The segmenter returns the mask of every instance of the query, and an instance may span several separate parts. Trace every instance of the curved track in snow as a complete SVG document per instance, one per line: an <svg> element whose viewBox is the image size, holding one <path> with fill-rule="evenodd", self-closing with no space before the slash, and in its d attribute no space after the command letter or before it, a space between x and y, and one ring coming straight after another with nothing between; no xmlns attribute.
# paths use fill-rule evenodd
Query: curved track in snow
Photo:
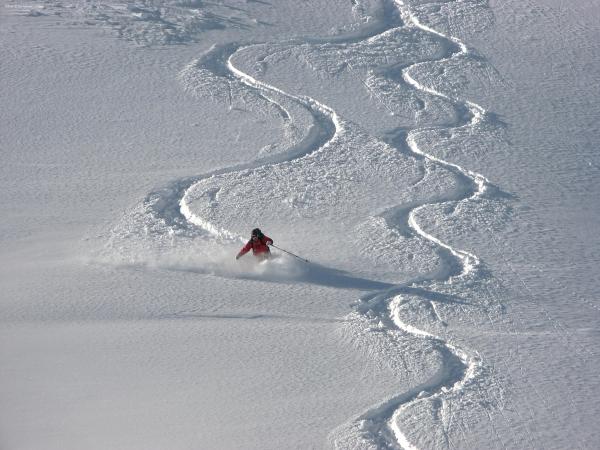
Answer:
<svg viewBox="0 0 600 450"><path fill-rule="evenodd" d="M312 117L312 125L305 136L283 152L259 158L249 162L219 169L200 175L177 180L165 187L148 194L144 202L149 208L152 215L172 228L183 229L193 234L195 230L189 228L190 223L214 235L218 235L226 239L241 240L242 238L224 230L218 230L211 224L194 214L189 208L186 202L186 194L193 185L214 176L244 171L292 160L310 153L333 139L336 133L335 113L328 108L309 99L301 99L252 79L234 68L229 60L242 46L238 44L228 44L213 47L200 58L190 64L186 70L196 70L200 68L211 73L216 77L224 79L226 84L232 81L240 81L259 98L275 107L286 121L292 120L292 115L277 100L277 96L284 97L292 101Z"/></svg>
<svg viewBox="0 0 600 450"><path fill-rule="evenodd" d="M350 438L353 443L367 446L386 447L417 448L401 425L400 417L407 408L419 402L441 398L449 393L458 393L479 374L482 363L475 353L459 347L447 339L416 327L403 318L402 307L410 296L418 296L419 284L434 280L450 283L456 283L478 270L479 258L470 252L454 248L423 229L417 221L418 212L434 204L468 202L482 195L489 185L488 181L481 175L425 152L417 144L418 134L426 130L475 126L485 116L485 111L474 103L455 99L422 84L410 74L421 64L433 61L440 62L469 55L469 50L462 42L421 24L404 2L397 0L393 3L398 9L404 25L429 33L446 45L447 53L440 58L421 61L401 68L402 82L416 90L447 101L460 113L455 126L420 128L416 127L405 134L403 144L415 158L425 159L453 173L465 187L462 191L436 200L400 206L383 216L392 228L400 228L434 245L447 261L446 270L433 275L428 274L365 297L357 307L357 312L379 320L387 332L394 333L398 331L426 340L441 357L441 368L427 380L412 388L395 396L358 417L352 424L360 429L358 435ZM153 212L171 227L188 228L188 222L221 239L238 240L242 238L211 223L193 212L188 203L188 193L196 184L213 176L253 170L261 167L294 160L327 147L335 141L345 125L340 120L336 111L311 97L294 95L259 80L235 67L231 58L239 51L252 45L245 46L232 44L214 48L192 64L193 68L206 70L229 83L241 83L257 97L273 105L285 120L294 120L284 103L290 102L309 113L314 124L303 138L283 152L246 163L218 170L199 176L179 180L162 190L151 193L146 200ZM368 33L331 39L338 44L356 42L373 36L372 28ZM305 39L296 42L300 44L327 42L327 40ZM435 302L426 299L438 320L443 323L435 308ZM399 25L391 22L376 33L381 33ZM343 447L350 441L335 438L335 442Z"/></svg>
<svg viewBox="0 0 600 450"><path fill-rule="evenodd" d="M447 126L423 128L417 127L405 133L402 140L395 145L406 148L416 157L425 159L450 171L468 187L464 193L419 205L399 206L396 211L388 211L384 216L389 225L400 230L409 229L411 233L431 243L459 264L460 270L447 269L444 273L407 282L386 291L363 298L358 310L371 316L388 327L392 325L404 332L426 339L442 356L441 369L425 382L391 398L382 404L361 415L355 423L359 430L354 440L367 447L395 447L399 445L401 449L413 450L417 448L400 425L398 420L402 413L414 403L433 400L451 392L458 393L481 372L482 362L477 354L457 346L446 339L415 327L403 320L401 306L406 300L404 296L420 283L437 279L449 283L456 283L478 270L480 262L477 256L467 251L455 248L424 230L417 221L418 212L434 204L467 202L482 196L490 184L485 177L453 163L439 158L420 149L416 137L424 131L449 128L475 127L485 115L485 110L474 103L455 99L421 83L411 75L411 70L432 61L440 63L455 58L469 56L469 50L460 40L443 34L420 23L416 16L412 14L410 7L400 0L395 0L405 24L432 34L447 44L448 52L443 58L411 64L401 68L402 81L414 89L442 99L454 105L457 112L464 111L468 112L459 116L454 127ZM435 301L427 300L436 318L445 326L445 324L436 312ZM453 446L446 435L446 447ZM348 441L340 443L341 448ZM393 223L389 223L391 216Z"/></svg>
<svg viewBox="0 0 600 450"><path fill-rule="evenodd" d="M186 202L186 195L195 184L214 176L253 170L262 167L295 160L325 147L336 139L343 127L336 112L331 108L310 97L293 95L254 78L238 69L232 64L231 59L237 52L261 43L245 44L230 43L213 47L198 59L189 64L179 78L185 78L185 71L205 70L226 83L241 83L245 88L275 107L287 121L293 120L293 116L277 98L285 98L312 116L312 125L305 136L284 151L270 156L258 158L249 162L223 168L200 175L177 180L165 187L148 194L144 201L153 216L160 221L166 222L168 226L183 229L192 234L196 231L186 226L190 223L214 235L228 239L243 240L241 236L235 236L226 230L220 230L192 212ZM382 13L383 19L367 25L356 31L325 38L309 37L291 40L286 44L298 44L347 43L358 42L380 34L398 25L395 19L386 19L386 13L390 6L386 3ZM231 106L231 87L227 86L227 97Z"/></svg>
<svg viewBox="0 0 600 450"><path fill-rule="evenodd" d="M313 120L313 125L306 136L296 145L290 148L286 152L266 158L258 159L250 163L228 168L218 173L213 173L200 177L195 178L184 190L179 204L181 213L189 222L201 227L215 235L222 237L236 238L226 230L220 230L192 212L187 203L187 190L197 183L211 176L219 174L238 172L286 161L290 161L301 157L328 145L335 140L342 126L335 111L323 104L309 97L299 97L285 92L275 87L262 82L239 70L232 64L231 59L236 52L245 48L245 46L229 46L225 52L220 52L222 57L213 59L213 64L218 65L220 75L227 77L233 77L250 89L255 90L261 96L285 112L285 108L277 102L276 97L280 96L288 99L310 112ZM286 111L287 116L292 117Z"/></svg>

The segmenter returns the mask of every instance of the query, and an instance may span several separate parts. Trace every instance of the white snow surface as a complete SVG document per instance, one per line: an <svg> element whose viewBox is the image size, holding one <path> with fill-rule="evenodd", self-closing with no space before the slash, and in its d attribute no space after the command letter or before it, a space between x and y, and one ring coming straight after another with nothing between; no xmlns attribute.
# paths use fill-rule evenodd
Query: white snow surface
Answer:
<svg viewBox="0 0 600 450"><path fill-rule="evenodd" d="M0 3L0 207L0 449L67 449L594 449L600 446L599 318L600 136L600 7L597 2L446 0L237 0L41 1L5 0ZM275 241L274 258L259 264L250 255L234 260L251 229L258 226Z"/></svg>

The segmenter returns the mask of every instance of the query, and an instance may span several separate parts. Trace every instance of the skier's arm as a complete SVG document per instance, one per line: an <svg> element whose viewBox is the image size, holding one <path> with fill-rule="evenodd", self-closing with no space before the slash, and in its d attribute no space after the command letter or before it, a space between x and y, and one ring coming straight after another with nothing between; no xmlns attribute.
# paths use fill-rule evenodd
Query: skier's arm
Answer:
<svg viewBox="0 0 600 450"><path fill-rule="evenodd" d="M265 234L264 238L265 244L269 246L269 245L273 244L273 240L267 236Z"/></svg>
<svg viewBox="0 0 600 450"><path fill-rule="evenodd" d="M250 240L240 251L236 256L236 259L238 259L249 251L252 247L252 243Z"/></svg>

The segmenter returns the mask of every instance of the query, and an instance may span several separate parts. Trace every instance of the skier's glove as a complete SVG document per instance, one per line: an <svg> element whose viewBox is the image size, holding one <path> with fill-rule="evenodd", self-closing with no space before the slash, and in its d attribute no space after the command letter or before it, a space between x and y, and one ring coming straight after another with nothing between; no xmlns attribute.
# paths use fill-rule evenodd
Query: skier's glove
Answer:
<svg viewBox="0 0 600 450"><path fill-rule="evenodd" d="M236 256L236 260L239 260L240 256L239 254L237 255Z"/></svg>

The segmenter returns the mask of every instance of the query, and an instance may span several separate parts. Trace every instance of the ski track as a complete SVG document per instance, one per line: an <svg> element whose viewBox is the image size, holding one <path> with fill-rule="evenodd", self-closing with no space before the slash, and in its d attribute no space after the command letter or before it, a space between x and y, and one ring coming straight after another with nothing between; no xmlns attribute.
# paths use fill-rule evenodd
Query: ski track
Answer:
<svg viewBox="0 0 600 450"><path fill-rule="evenodd" d="M434 129L469 127L475 126L486 114L484 109L472 102L455 99L422 84L411 76L411 69L432 61L439 62L469 56L470 52L466 45L457 39L443 34L421 23L402 0L394 0L391 4L398 9L404 26L410 26L433 35L447 46L447 53L441 58L421 61L401 67L401 82L420 92L443 99L453 105L458 112L465 111L469 114L459 114L456 125L423 128L415 127L407 132L402 144L414 158L427 160L452 172L465 186L464 192L432 201L401 205L386 212L382 216L390 226L434 244L447 269L439 273L415 278L386 290L370 294L362 298L356 310L361 315L374 314L385 326L388 333L403 332L428 341L442 356L442 368L429 379L405 392L398 394L354 419L354 424L360 423L364 438L375 446L396 447L413 450L417 448L400 425L400 417L410 406L425 400L443 399L449 393L458 394L482 373L482 361L475 352L462 348L448 339L418 328L403 320L401 306L405 300L404 294L418 295L418 284L435 280L447 283L456 283L479 270L481 264L477 256L467 251L454 248L423 229L417 221L418 212L433 204L469 202L483 195L490 185L484 176L427 153L418 147L416 139L421 132ZM233 65L232 57L239 51L257 44L228 44L213 47L190 66L206 70L230 83L241 83L258 97L272 104L286 121L293 117L281 100L291 101L298 107L305 109L312 117L313 125L305 137L284 152L230 167L220 169L198 176L178 180L167 187L149 194L144 203L150 207L150 212L174 229L184 230L192 236L197 232L196 227L218 239L243 241L242 237L215 226L194 213L187 204L187 193L195 184L213 176L256 169L260 167L293 160L328 147L343 130L345 125L332 108L310 97L293 95L248 75ZM296 39L286 44L347 43L365 40L391 29L399 24L391 21L358 33L326 39ZM421 296L430 306L441 325L446 326L436 309L435 300ZM451 447L450 439L445 429L446 446ZM231 88L229 87L229 102L231 106ZM380 97L374 96L385 106Z"/></svg>
<svg viewBox="0 0 600 450"><path fill-rule="evenodd" d="M413 326L403 321L399 307L404 298L396 293L403 291L401 285L389 292L384 292L372 298L365 298L367 304L361 308L375 313L380 317L384 314L390 314L394 325L400 330L432 341L440 347L443 357L443 369L423 384L391 399L382 407L378 407L362 415L358 420L370 422L369 427L372 434L382 436L390 435L383 428L388 426L401 449L414 450L418 448L401 428L398 420L404 411L415 403L442 397L449 392L458 393L470 382L480 374L482 363L480 357L473 352L458 347L449 341ZM487 190L489 182L484 176L427 153L419 148L416 141L417 134L433 128L416 128L408 131L404 143L413 154L445 168L473 185L461 199L449 198L434 202L439 204L449 202L467 202L481 196ZM434 203L427 202L409 209L408 218L408 228L417 235L449 253L460 262L461 270L459 274L449 274L445 282L454 283L478 270L480 262L476 255L464 250L456 249L425 231L416 220L418 212ZM431 61L422 61L401 68L402 80L414 89L445 100L454 105L457 111L465 107L469 113L469 119L461 121L459 118L455 127L473 127L485 116L485 110L473 102L456 100L434 89L427 87L411 76L410 70ZM440 62L469 55L469 48L459 40L445 35L421 23L402 0L395 0L405 23L432 34L449 44L448 55L435 61ZM427 300L439 321L443 323L432 300ZM412 286L425 280L406 282L405 287ZM451 447L449 437L445 431L446 446Z"/></svg>
<svg viewBox="0 0 600 450"><path fill-rule="evenodd" d="M278 108L285 111L284 107L275 100L273 94L280 95L293 101L309 110L313 118L314 126L320 130L316 133L312 131L302 140L300 144L284 153L264 160L260 159L250 163L227 169L220 173L228 173L259 168L265 165L270 165L299 158L320 148L324 148L334 141L339 132L343 127L335 111L323 104L311 98L295 96L260 81L239 70L232 64L231 59L236 52L248 47L239 45L231 48L232 51L228 52L225 65L230 74L250 88L260 92L262 96L273 103ZM235 239L235 236L226 230L218 229L192 212L186 201L186 194L184 194L180 202L181 213L189 222L201 227L217 236ZM218 173L213 173L209 175L197 178L185 189L186 191L196 183ZM242 237L238 239L243 241Z"/></svg>

